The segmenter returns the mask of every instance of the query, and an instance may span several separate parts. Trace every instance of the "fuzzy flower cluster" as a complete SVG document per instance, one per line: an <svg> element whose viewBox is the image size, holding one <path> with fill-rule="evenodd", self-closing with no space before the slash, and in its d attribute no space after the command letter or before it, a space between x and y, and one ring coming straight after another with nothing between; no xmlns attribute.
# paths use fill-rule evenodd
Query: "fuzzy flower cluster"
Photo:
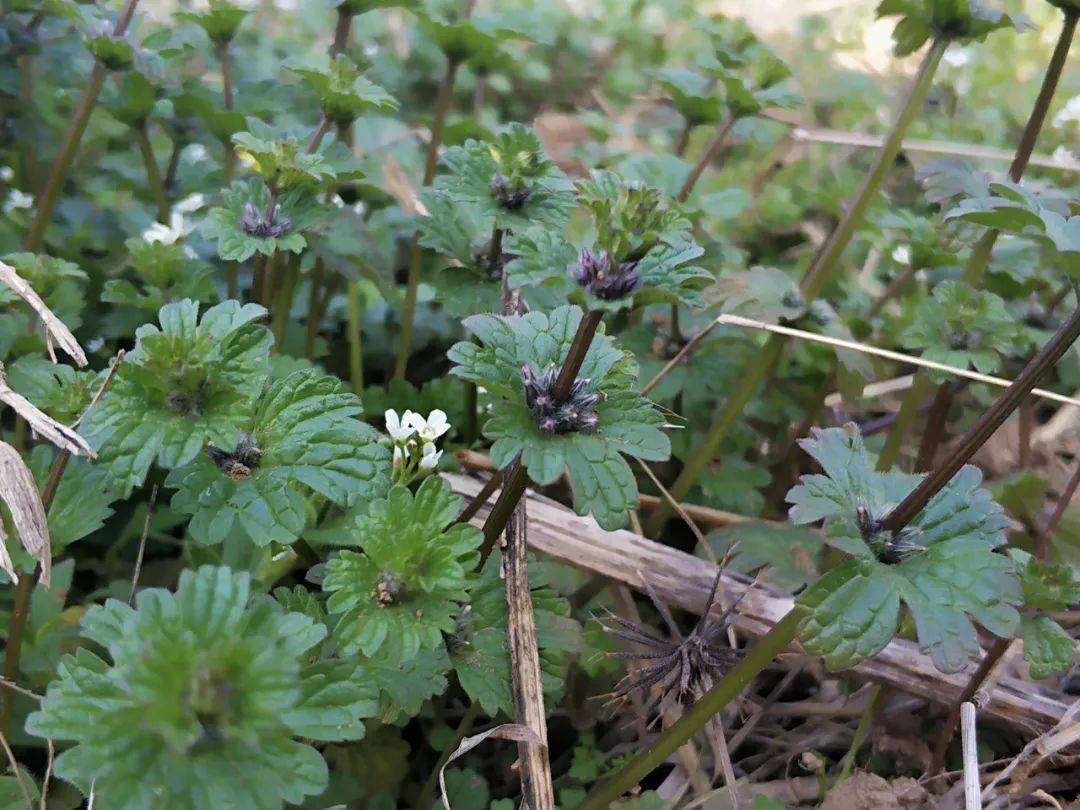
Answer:
<svg viewBox="0 0 1080 810"><path fill-rule="evenodd" d="M615 300L637 291L642 285L642 279L637 270L638 261L617 262L610 252L606 251L595 253L587 249L582 249L577 258L568 268L570 276L596 298L603 300Z"/></svg>
<svg viewBox="0 0 1080 810"><path fill-rule="evenodd" d="M437 409L431 412L426 419L421 415L407 409L400 417L395 410L385 410L386 429L393 445L393 479L395 483L407 485L418 478L425 476L435 469L442 454L436 447L435 441L451 428L444 411Z"/></svg>
<svg viewBox="0 0 1080 810"><path fill-rule="evenodd" d="M260 212L251 202L245 204L243 216L240 221L241 227L248 235L261 238L273 237L280 238L288 234L292 226L291 220L280 216L280 205L275 205L269 215Z"/></svg>
<svg viewBox="0 0 1080 810"><path fill-rule="evenodd" d="M502 173L497 173L490 184L493 195L503 209L510 211L519 211L532 196L532 189L521 183L516 183L507 179Z"/></svg>
<svg viewBox="0 0 1080 810"><path fill-rule="evenodd" d="M565 400L560 403L556 402L552 392L558 373L554 364L550 364L542 374L537 375L528 364L521 367L521 379L527 405L542 433L549 434L591 431L597 429L599 422L595 407L602 395L588 390L590 380L582 378L575 379Z"/></svg>

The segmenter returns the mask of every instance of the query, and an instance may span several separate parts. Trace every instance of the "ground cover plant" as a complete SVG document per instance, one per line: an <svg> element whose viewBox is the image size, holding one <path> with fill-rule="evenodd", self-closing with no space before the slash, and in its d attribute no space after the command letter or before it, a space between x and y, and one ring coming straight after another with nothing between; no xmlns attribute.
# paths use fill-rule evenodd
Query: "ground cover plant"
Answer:
<svg viewBox="0 0 1080 810"><path fill-rule="evenodd" d="M756 4L647 0L637 3L333 0L303 2L5 0L0 18L0 458L1 806L17 808L570 808L1064 806L1078 798L1076 640L1080 600L1080 400L1080 194L1080 74L1069 59L1080 10L1075 0L880 0L823 17L788 3L780 20Z"/></svg>

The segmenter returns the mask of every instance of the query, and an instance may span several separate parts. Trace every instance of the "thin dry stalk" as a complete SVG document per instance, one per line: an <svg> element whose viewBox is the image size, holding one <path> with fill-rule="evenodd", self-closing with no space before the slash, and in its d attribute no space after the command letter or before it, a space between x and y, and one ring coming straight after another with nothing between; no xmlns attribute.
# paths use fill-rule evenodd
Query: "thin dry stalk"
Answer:
<svg viewBox="0 0 1080 810"><path fill-rule="evenodd" d="M46 343L52 362L56 362L52 344L53 340L81 367L85 367L88 363L85 353L74 336L65 324L55 315L27 282L19 276L14 267L0 261L0 282L12 289L19 296L36 312L46 329Z"/></svg>
<svg viewBox="0 0 1080 810"><path fill-rule="evenodd" d="M34 805L28 788L25 782L24 777L5 734L0 729L0 746L2 746L11 768L19 786L28 810L34 810Z"/></svg>
<svg viewBox="0 0 1080 810"><path fill-rule="evenodd" d="M134 568L128 602L133 605L137 589L144 558L146 543L150 528L158 492L158 487L156 483L152 489L140 538L137 556Z"/></svg>
<svg viewBox="0 0 1080 810"><path fill-rule="evenodd" d="M4 442L0 442L0 497L8 507L22 546L41 566L40 582L47 588L51 581L51 546L46 515L33 475L16 449ZM5 548L0 553L0 564L15 583L20 582L14 566Z"/></svg>
<svg viewBox="0 0 1080 810"><path fill-rule="evenodd" d="M47 767L43 778L40 796L39 810L47 810L47 798L55 760L55 747L51 738L47 740Z"/></svg>
<svg viewBox="0 0 1080 810"><path fill-rule="evenodd" d="M653 472L641 459L635 459L646 474L662 494L664 498L689 527L701 549L713 564L718 564L718 559L714 551L693 519L682 506L675 500Z"/></svg>

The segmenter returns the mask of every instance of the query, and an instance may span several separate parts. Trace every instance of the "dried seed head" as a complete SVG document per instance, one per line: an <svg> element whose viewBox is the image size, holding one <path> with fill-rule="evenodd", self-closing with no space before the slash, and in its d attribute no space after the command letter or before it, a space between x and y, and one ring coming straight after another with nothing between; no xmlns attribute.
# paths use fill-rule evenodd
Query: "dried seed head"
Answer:
<svg viewBox="0 0 1080 810"><path fill-rule="evenodd" d="M380 607L389 607L399 602L404 588L403 584L397 576L391 572L384 572L379 578L372 592L372 597Z"/></svg>
<svg viewBox="0 0 1080 810"><path fill-rule="evenodd" d="M601 393L590 391L588 379L580 378L575 380L565 401L557 404L552 393L557 377L557 370L554 364L549 364L542 374L537 375L527 363L521 367L521 380L527 406L532 414L541 432L548 434L558 434L572 432L588 432L596 430L600 425L596 407L601 398Z"/></svg>
<svg viewBox="0 0 1080 810"><path fill-rule="evenodd" d="M275 205L269 217L257 209L251 202L245 204L244 211L240 221L241 227L248 235L261 238L280 238L288 234L292 226L291 220L280 216L280 205Z"/></svg>
<svg viewBox="0 0 1080 810"><path fill-rule="evenodd" d="M263 451L256 446L254 437L248 433L241 433L235 450L230 453L222 450L211 444L207 446L207 452L211 459L225 475L234 480L244 480L249 478L260 463Z"/></svg>
<svg viewBox="0 0 1080 810"><path fill-rule="evenodd" d="M636 291L642 286L642 279L637 269L638 265L637 261L617 262L611 254L605 251L595 254L588 249L582 249L576 261L568 265L568 272L573 279L595 297L602 300L616 300Z"/></svg>
<svg viewBox="0 0 1080 810"><path fill-rule="evenodd" d="M686 705L696 700L718 680L722 679L744 654L742 650L721 646L719 642L728 629L741 598L737 599L714 620L710 616L717 600L722 571L717 574L705 611L689 635L683 638L669 611L649 584L645 582L646 590L674 638L669 641L648 629L611 614L601 621L606 631L646 650L619 654L624 657L639 659L641 666L628 674L616 685L612 695L612 703L620 703L636 691L645 691L657 686L657 696L646 708L659 716L660 707L671 702Z"/></svg>
<svg viewBox="0 0 1080 810"><path fill-rule="evenodd" d="M882 528L882 519L874 514L871 508L864 499L860 499L856 509L856 521L863 539L879 561L888 565L895 565L916 554L926 550L924 546L919 545L916 541L921 534L920 530L906 527L897 534Z"/></svg>
<svg viewBox="0 0 1080 810"><path fill-rule="evenodd" d="M504 210L511 211L519 211L531 197L532 190L520 184L514 184L501 174L497 173L489 186L495 199Z"/></svg>

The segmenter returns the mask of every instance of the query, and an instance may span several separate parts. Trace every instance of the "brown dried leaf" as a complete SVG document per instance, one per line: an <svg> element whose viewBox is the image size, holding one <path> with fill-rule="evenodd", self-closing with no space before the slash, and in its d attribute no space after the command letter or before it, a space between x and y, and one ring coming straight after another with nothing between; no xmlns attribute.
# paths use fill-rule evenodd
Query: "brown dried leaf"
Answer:
<svg viewBox="0 0 1080 810"><path fill-rule="evenodd" d="M451 810L446 794L444 774L446 768L454 761L490 738L504 740L529 743L539 745L543 744L536 732L526 726L508 723L500 725L481 733L465 738L439 771L440 798L446 810Z"/></svg>
<svg viewBox="0 0 1080 810"><path fill-rule="evenodd" d="M0 282L11 288L14 292L24 299L37 314L44 324L47 332L47 344L52 356L52 339L81 367L86 367L88 361L83 350L67 326L51 311L40 297L27 282L19 276L13 267L0 261ZM52 361L56 362L55 355Z"/></svg>
<svg viewBox="0 0 1080 810"><path fill-rule="evenodd" d="M61 449L75 455L84 455L94 459L96 455L88 442L73 429L54 420L8 386L1 362L0 364L0 401L8 405L27 422L35 434L49 441Z"/></svg>
<svg viewBox="0 0 1080 810"><path fill-rule="evenodd" d="M0 441L0 498L7 504L22 545L30 555L36 558L41 566L40 583L48 587L51 580L51 545L46 515L34 478L18 452L10 445ZM12 563L5 550L0 558L0 565L17 581Z"/></svg>
<svg viewBox="0 0 1080 810"><path fill-rule="evenodd" d="M425 216L429 213L426 208L418 199L415 184L410 180L392 155L388 155L384 161L382 166L384 177L384 187L387 193L394 199L405 214L412 216L417 214Z"/></svg>

